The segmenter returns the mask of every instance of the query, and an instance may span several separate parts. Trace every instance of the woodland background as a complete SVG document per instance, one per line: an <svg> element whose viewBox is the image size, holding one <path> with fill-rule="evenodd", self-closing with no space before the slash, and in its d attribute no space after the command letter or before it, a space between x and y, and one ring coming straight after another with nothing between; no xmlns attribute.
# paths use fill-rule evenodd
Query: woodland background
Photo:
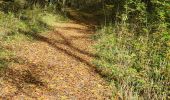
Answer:
<svg viewBox="0 0 170 100"><path fill-rule="evenodd" d="M142 99L147 100L166 100L170 99L170 30L170 2L167 0L0 0L0 43L3 44L7 42L10 43L14 43L19 40L24 42L24 39L30 39L28 33L28 37L26 38L19 33L28 32L32 34L48 30L52 27L49 27L56 21L66 21L71 18L68 10L70 8L75 9L81 12L85 12L93 14L93 19L90 19L96 21L96 34L91 37L98 43L94 47L94 51L98 58L92 62L96 65L96 68L107 79L114 88L113 92L113 96L120 95L123 99L132 100ZM7 50L0 45L0 66L1 70L7 67L8 63L5 59L9 58L10 56L14 56L12 52ZM91 17L85 19L87 20L91 18Z"/></svg>

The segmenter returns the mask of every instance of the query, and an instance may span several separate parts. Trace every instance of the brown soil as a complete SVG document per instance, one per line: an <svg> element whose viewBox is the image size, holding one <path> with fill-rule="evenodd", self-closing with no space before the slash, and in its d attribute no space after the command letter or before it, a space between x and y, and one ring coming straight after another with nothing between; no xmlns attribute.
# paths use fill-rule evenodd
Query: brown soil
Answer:
<svg viewBox="0 0 170 100"><path fill-rule="evenodd" d="M13 45L10 49L15 51L16 58L8 59L12 62L9 66L1 76L0 79L0 99L5 100L109 100L111 95L111 90L107 83L95 70L91 62L96 56L92 53L92 49L91 47L95 42L89 38L93 33L94 35L94 31L89 25L78 24L74 22L70 22L66 23L56 23L54 31L50 32L47 34L33 34L34 41L25 41L21 43Z"/></svg>

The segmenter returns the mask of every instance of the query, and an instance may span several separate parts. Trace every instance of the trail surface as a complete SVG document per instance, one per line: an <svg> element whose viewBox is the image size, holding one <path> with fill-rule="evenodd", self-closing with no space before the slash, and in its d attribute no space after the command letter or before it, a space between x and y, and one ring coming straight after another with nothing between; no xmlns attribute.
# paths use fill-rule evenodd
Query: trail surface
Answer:
<svg viewBox="0 0 170 100"><path fill-rule="evenodd" d="M95 58L95 56L92 52L91 47L95 42L89 38L93 33L94 35L94 30L90 26L83 24L78 24L74 22L69 22L65 23L56 23L54 31L49 32L46 34L36 34L32 35L33 41L24 41L21 43L13 45L14 46L9 48L15 51L16 58L10 59L13 63L9 65L9 66L5 71L0 79L0 99L5 100L109 100L111 93L106 81L96 72L91 63L91 60Z"/></svg>

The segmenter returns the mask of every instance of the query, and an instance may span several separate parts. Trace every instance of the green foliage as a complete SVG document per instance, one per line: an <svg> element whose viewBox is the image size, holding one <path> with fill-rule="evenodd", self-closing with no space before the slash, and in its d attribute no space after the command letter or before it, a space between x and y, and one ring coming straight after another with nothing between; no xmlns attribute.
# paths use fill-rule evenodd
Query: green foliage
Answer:
<svg viewBox="0 0 170 100"><path fill-rule="evenodd" d="M0 71L8 66L9 62L6 60L8 59L14 55L11 51L4 49L1 45L0 47Z"/></svg>
<svg viewBox="0 0 170 100"><path fill-rule="evenodd" d="M147 36L143 36L135 37L134 32L130 32L129 33L125 26L121 28L123 29L115 31L111 31L113 32L112 34L108 34L106 33L98 40L99 44L95 46L97 55L101 56L100 57L99 59L95 61L95 63L99 70L101 70L102 74L106 75L107 76L115 82L115 84L119 90L117 91L119 92L123 92L122 96L126 94L126 92L132 92L132 96L136 94L136 93L144 99L150 98L151 99L166 99L167 95L168 95L169 83L170 78L168 73L170 73L169 64L170 63L168 58L165 53L168 49L164 47L162 47L164 42L159 40L158 40L151 35ZM124 97L128 99L130 97Z"/></svg>
<svg viewBox="0 0 170 100"><path fill-rule="evenodd" d="M2 12L0 12L0 37L1 39L4 38L9 41L14 42L10 40L16 40L21 41L25 39L31 39L31 37L27 36L26 36L21 32L40 33L45 31L49 31L47 30L52 29L50 27L54 26L56 22L62 22L68 19L59 14L57 14L51 13L44 9L35 8L32 10L30 9L24 10L20 13L14 15L14 13L12 12L8 12L7 14ZM19 17L16 16L20 15L19 16Z"/></svg>
<svg viewBox="0 0 170 100"><path fill-rule="evenodd" d="M98 43L95 47L96 53L100 57L94 61L96 65L101 72L103 74L107 76L111 79L117 88L114 92L115 94L119 94L120 98L124 98L126 100L135 100L139 99L150 100L165 100L169 98L169 82L170 78L169 76L170 70L169 47L168 45L170 40L169 35L170 37L168 26L166 10L167 8L167 2L156 0L144 2L140 0L125 0L118 4L117 2L113 2L114 8L113 10L119 8L115 16L117 17L115 23L112 25L105 26L98 32L99 34L95 36L94 35L95 39L98 39Z"/></svg>
<svg viewBox="0 0 170 100"><path fill-rule="evenodd" d="M0 33L4 34L8 32L14 32L18 31L18 26L19 28L21 24L17 18L16 19L13 13L4 14L3 12L0 12L0 24L1 22L0 27L2 30L1 29L2 32Z"/></svg>
<svg viewBox="0 0 170 100"><path fill-rule="evenodd" d="M92 37L99 42L95 47L95 53L100 57L96 60L94 62L100 71L112 81L117 89L114 90L114 95L115 97L118 93L120 98L127 100L135 100L139 99L143 100L164 100L169 99L170 89L170 45L170 36L169 32L170 24L170 13L169 9L170 7L170 3L166 0L66 0L7 0L3 0L3 2L0 1L0 40L4 39L9 42L19 42L27 40L33 40L28 34L40 33L49 30L53 25L54 27L56 21L61 22L66 20L66 18L59 14L65 14L65 8L68 6L87 11L92 13L101 15L104 19L105 24L102 29L97 32L98 34ZM0 48L0 68L8 64L4 59L4 57L8 57L9 53L5 50ZM28 35L23 34L26 32Z"/></svg>
<svg viewBox="0 0 170 100"><path fill-rule="evenodd" d="M58 13L54 13L54 11L49 11L49 9L47 8L43 8L35 7L31 9L27 8L23 8L18 11L19 10L15 11L13 8L9 9L7 8L11 5L6 6L8 4L12 4L11 7L14 6L15 3L20 3L18 4L24 3L22 2L16 1L14 2L9 2L3 3L4 6L0 6L0 69L6 68L10 62L8 60L11 56L12 58L12 52L9 51L3 48L2 45L8 45L17 44L21 42L27 41L34 40L32 36L30 35L34 34L38 34L51 30L53 26L54 26L56 22L60 22L67 21L67 18ZM19 5L19 6L20 7L22 5Z"/></svg>

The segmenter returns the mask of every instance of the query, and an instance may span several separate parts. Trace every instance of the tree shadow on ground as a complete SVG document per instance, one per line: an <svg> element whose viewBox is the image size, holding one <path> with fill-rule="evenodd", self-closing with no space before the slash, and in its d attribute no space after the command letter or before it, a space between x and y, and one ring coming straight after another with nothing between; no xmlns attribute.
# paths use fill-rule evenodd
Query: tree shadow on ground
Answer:
<svg viewBox="0 0 170 100"><path fill-rule="evenodd" d="M26 35L32 36L33 39L43 42L48 43L49 45L57 50L61 51L70 56L78 60L79 61L84 63L88 65L88 66L92 66L92 65L91 63L87 61L75 54L74 54L70 51L66 49L59 46L58 45L58 44L62 44L67 46L74 50L80 52L78 53L84 54L91 57L95 57L96 56L88 52L86 52L80 49L73 46L69 40L60 33L56 31L55 30L55 34L59 35L63 40L64 41L59 40L59 41L54 39L50 39L46 37L36 33L32 33L22 32L23 33Z"/></svg>
<svg viewBox="0 0 170 100"><path fill-rule="evenodd" d="M8 67L6 67L2 72L1 70L0 77L2 77L4 81L6 81L8 85L14 86L16 89L17 90L13 93L12 93L5 95L0 95L0 98L8 99L12 99L13 97L17 95L22 94L34 99L37 99L37 97L32 94L33 93L24 88L29 86L31 86L29 85L34 86L40 88L45 88L43 87L47 88L47 84L40 79L41 75L39 75L38 71L39 70L35 67L40 66L32 63L29 63L28 61L21 58L9 58L7 59L3 58L5 59L0 59L2 61L15 64L23 65L28 67L27 69L16 69ZM34 69L32 68L33 66L34 68ZM2 88L1 86L0 88Z"/></svg>
<svg viewBox="0 0 170 100"><path fill-rule="evenodd" d="M73 45L69 39L71 39L66 37L63 34L57 31L54 31L54 34L59 37L63 39L61 40L57 40L46 37L41 35L37 33L31 32L20 32L23 33L25 35L30 36L34 39L38 41L44 42L46 43L57 50L62 52L67 55L73 58L82 63L86 64L91 70L96 72L97 73L102 77L103 77L103 78L107 76L103 74L101 72L101 70L100 70L93 64L92 63L90 60L88 60L81 56L75 53L76 52L77 52L82 55L82 54L88 57L90 57L94 59L99 58L99 56L86 51L82 50L79 48ZM75 51L73 52L66 48L60 46L58 45L63 45L70 48L71 49ZM81 37L80 37L81 40L83 38ZM84 38L85 38L87 37L82 37ZM75 36L74 38L76 38Z"/></svg>

